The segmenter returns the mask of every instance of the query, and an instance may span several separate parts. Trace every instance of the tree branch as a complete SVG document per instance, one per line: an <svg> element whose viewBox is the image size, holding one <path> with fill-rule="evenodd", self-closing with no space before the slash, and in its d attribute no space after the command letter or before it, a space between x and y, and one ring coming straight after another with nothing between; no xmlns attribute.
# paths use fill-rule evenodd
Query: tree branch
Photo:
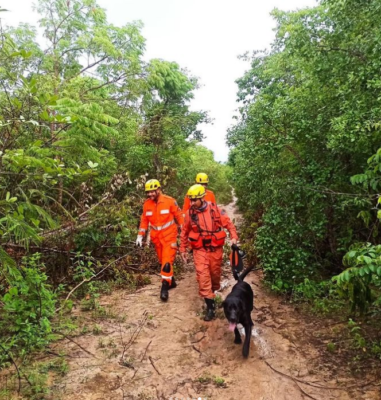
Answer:
<svg viewBox="0 0 381 400"><path fill-rule="evenodd" d="M99 89L110 84L112 84L117 82L121 79L127 75L125 74L123 74L118 77L112 80L106 82L100 85L91 88L86 90L82 95L84 95L89 92L92 91Z"/></svg>
<svg viewBox="0 0 381 400"><path fill-rule="evenodd" d="M58 308L54 311L56 312L60 311L64 306L65 304L74 292L75 291L86 282L89 282L94 279L100 275L111 266L113 265L127 256L129 254L124 254L124 255L106 265L103 269L96 274L89 278L86 278L71 290L65 299L61 307Z"/></svg>
<svg viewBox="0 0 381 400"><path fill-rule="evenodd" d="M14 366L17 372L18 378L18 393L20 393L21 389L21 376L24 378L31 387L33 386L29 379L28 378L25 374L21 374L21 371L17 365L11 354L8 350L4 348L2 344L0 342L0 347L9 358Z"/></svg>

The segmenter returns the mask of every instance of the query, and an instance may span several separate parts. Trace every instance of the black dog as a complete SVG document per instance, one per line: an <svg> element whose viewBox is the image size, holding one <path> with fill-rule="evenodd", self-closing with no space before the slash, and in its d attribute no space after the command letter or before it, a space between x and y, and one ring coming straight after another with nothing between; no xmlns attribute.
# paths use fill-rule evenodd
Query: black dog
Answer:
<svg viewBox="0 0 381 400"><path fill-rule="evenodd" d="M242 324L245 330L245 339L242 352L243 356L247 358L249 354L251 335L253 323L251 316L251 312L253 309L253 300L254 298L253 291L250 285L244 281L245 276L253 269L248 267L240 276L233 270L234 277L238 281L233 287L231 292L222 303L225 315L229 323L229 330L234 331L235 337L234 344L241 344L242 342L241 336L237 327L238 322Z"/></svg>

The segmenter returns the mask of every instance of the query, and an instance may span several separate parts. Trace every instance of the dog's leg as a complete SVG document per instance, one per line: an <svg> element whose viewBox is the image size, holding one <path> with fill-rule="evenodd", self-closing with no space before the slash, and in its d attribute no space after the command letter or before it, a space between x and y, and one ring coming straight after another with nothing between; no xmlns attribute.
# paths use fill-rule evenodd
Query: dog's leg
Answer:
<svg viewBox="0 0 381 400"><path fill-rule="evenodd" d="M243 346L243 352L242 350L243 357L247 358L249 354L250 349L251 335L252 330L252 326L249 322L247 325L246 323L244 327L245 329L245 338Z"/></svg>
<svg viewBox="0 0 381 400"><path fill-rule="evenodd" d="M241 336L237 327L236 326L234 330L235 338L234 343L237 344L241 344L242 342Z"/></svg>

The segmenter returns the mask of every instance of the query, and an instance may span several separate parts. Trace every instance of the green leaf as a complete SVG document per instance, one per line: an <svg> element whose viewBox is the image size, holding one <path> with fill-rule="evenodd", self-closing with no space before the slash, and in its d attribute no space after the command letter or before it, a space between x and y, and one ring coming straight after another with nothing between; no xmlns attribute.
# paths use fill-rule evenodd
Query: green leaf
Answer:
<svg viewBox="0 0 381 400"><path fill-rule="evenodd" d="M93 163L92 161L88 161L88 163L87 163L91 169L95 169L99 164L97 163Z"/></svg>

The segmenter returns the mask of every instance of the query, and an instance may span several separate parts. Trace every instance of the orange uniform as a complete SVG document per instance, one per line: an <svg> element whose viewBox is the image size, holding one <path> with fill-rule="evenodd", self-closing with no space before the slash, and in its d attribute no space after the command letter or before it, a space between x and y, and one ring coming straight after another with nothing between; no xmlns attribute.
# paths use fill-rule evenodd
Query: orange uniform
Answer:
<svg viewBox="0 0 381 400"><path fill-rule="evenodd" d="M207 189L206 188L206 193L204 199L204 200L212 203L217 204L216 201L215 196L213 192ZM183 211L184 217L186 213L190 208L190 200L187 195L184 200Z"/></svg>
<svg viewBox="0 0 381 400"><path fill-rule="evenodd" d="M152 243L154 244L161 266L161 273L162 279L167 281L171 284L173 273L173 263L176 255L177 247L177 239L178 231L176 221L178 225L183 225L183 217L182 212L177 203L172 197L165 195L161 193L158 198L157 202L147 198L144 204L139 231L139 235L144 236L149 225L151 229L150 233ZM170 271L163 270L167 262L170 266Z"/></svg>
<svg viewBox="0 0 381 400"><path fill-rule="evenodd" d="M189 242L193 249L193 254L199 288L199 293L201 297L208 299L214 299L215 295L214 292L220 288L221 270L223 251L223 229L226 228L229 232L231 239L238 239L236 228L224 210L219 209L216 205L206 201L200 209L191 209L187 211L182 229L181 236L180 253L185 252Z"/></svg>

